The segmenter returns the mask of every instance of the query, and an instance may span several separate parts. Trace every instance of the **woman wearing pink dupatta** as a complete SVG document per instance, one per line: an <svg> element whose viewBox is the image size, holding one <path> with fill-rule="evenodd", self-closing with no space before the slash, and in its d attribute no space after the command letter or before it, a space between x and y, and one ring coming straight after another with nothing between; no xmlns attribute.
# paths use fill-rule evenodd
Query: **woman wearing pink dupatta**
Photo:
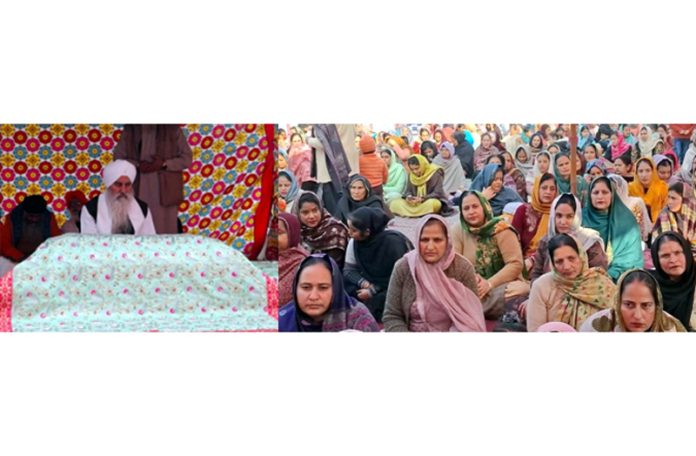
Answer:
<svg viewBox="0 0 696 456"><path fill-rule="evenodd" d="M441 216L430 215L422 219L418 229L418 248L408 253L396 263L389 284L383 320L386 331L437 332L482 332L486 330L482 305L476 293L476 275L470 262L454 251L446 222Z"/></svg>
<svg viewBox="0 0 696 456"><path fill-rule="evenodd" d="M306 144L299 133L296 133L291 136L291 145L288 154L288 167L292 172L296 178L298 187L302 187L303 183L311 179L312 155L311 147Z"/></svg>

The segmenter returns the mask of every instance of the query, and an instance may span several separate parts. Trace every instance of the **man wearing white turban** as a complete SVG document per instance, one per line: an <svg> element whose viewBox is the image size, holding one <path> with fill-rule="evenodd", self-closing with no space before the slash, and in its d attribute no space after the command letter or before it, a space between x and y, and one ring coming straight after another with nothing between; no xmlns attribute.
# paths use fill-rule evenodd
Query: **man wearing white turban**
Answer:
<svg viewBox="0 0 696 456"><path fill-rule="evenodd" d="M85 234L124 234L151 235L156 234L151 213L146 203L136 198L133 191L133 183L136 178L136 167L125 160L115 160L103 169L103 180L107 191L89 201L82 209L81 218L81 232Z"/></svg>

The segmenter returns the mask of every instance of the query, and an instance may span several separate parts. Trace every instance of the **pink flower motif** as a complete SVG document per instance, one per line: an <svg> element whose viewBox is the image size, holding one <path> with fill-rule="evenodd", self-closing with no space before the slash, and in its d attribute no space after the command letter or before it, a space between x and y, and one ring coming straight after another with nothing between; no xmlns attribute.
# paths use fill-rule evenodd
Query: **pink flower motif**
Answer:
<svg viewBox="0 0 696 456"><path fill-rule="evenodd" d="M139 273L137 276L138 279L142 280L144 276L142 275L144 274Z"/></svg>
<svg viewBox="0 0 696 456"><path fill-rule="evenodd" d="M109 316L111 316L111 312L110 311L106 311L106 315Z"/></svg>
<svg viewBox="0 0 696 456"><path fill-rule="evenodd" d="M77 312L73 312L73 316L76 317L78 316L78 313Z"/></svg>
<svg viewBox="0 0 696 456"><path fill-rule="evenodd" d="M232 272L232 277L236 278L238 275L236 272Z"/></svg>
<svg viewBox="0 0 696 456"><path fill-rule="evenodd" d="M63 297L64 295L64 291L60 291L59 294L60 297Z"/></svg>
<svg viewBox="0 0 696 456"><path fill-rule="evenodd" d="M189 285L186 289L187 292L191 292L193 288L190 286Z"/></svg>
<svg viewBox="0 0 696 456"><path fill-rule="evenodd" d="M35 138L30 138L26 143L25 145L28 151L31 152L37 152L41 145L39 141Z"/></svg>
<svg viewBox="0 0 696 456"><path fill-rule="evenodd" d="M57 259L57 261L62 261L63 257L64 256L59 256Z"/></svg>
<svg viewBox="0 0 696 456"><path fill-rule="evenodd" d="M217 290L219 292L223 292L224 290L224 288L222 287L218 287Z"/></svg>
<svg viewBox="0 0 696 456"><path fill-rule="evenodd" d="M44 319L45 317L46 319L46 313L41 313L40 316L40 318Z"/></svg>
<svg viewBox="0 0 696 456"><path fill-rule="evenodd" d="M78 281L79 277L77 275L73 275L72 278L73 281Z"/></svg>
<svg viewBox="0 0 696 456"><path fill-rule="evenodd" d="M170 272L169 275L170 278L174 278L175 276L176 275L172 272Z"/></svg>
<svg viewBox="0 0 696 456"><path fill-rule="evenodd" d="M201 312L205 313L207 310L205 307L202 307L201 310Z"/></svg>
<svg viewBox="0 0 696 456"><path fill-rule="evenodd" d="M103 245L101 246L108 247L109 244L106 242L105 242L101 244Z"/></svg>
<svg viewBox="0 0 696 456"><path fill-rule="evenodd" d="M96 290L92 289L90 292L91 295L95 295L96 294Z"/></svg>
<svg viewBox="0 0 696 456"><path fill-rule="evenodd" d="M122 258L127 258L127 255L128 254L124 253L120 256L122 256Z"/></svg>
<svg viewBox="0 0 696 456"><path fill-rule="evenodd" d="M107 274L104 276L105 280L110 280L111 278L112 277L108 274Z"/></svg>
<svg viewBox="0 0 696 456"><path fill-rule="evenodd" d="M142 244L138 241L136 241L135 244L136 246L140 246Z"/></svg>
<svg viewBox="0 0 696 456"><path fill-rule="evenodd" d="M251 286L248 288L249 292L252 292L256 289L252 286Z"/></svg>
<svg viewBox="0 0 696 456"><path fill-rule="evenodd" d="M231 308L232 312L237 312L238 308L237 310L237 307L233 307Z"/></svg>
<svg viewBox="0 0 696 456"><path fill-rule="evenodd" d="M47 278L42 276L41 279L42 282L46 282L47 279L45 279Z"/></svg>
<svg viewBox="0 0 696 456"><path fill-rule="evenodd" d="M160 292L160 288L158 287L159 288L155 288L155 292L158 293Z"/></svg>
<svg viewBox="0 0 696 456"><path fill-rule="evenodd" d="M139 309L137 313L140 315L143 315L144 314L144 310L143 309Z"/></svg>
<svg viewBox="0 0 696 456"><path fill-rule="evenodd" d="M157 252L155 252L154 255L155 257L159 257L159 253Z"/></svg>
<svg viewBox="0 0 696 456"><path fill-rule="evenodd" d="M200 275L201 277L205 277L206 276L205 272L201 272Z"/></svg>
<svg viewBox="0 0 696 456"><path fill-rule="evenodd" d="M174 308L170 308L169 311L172 315L173 314L175 313L175 309Z"/></svg>
<svg viewBox="0 0 696 456"><path fill-rule="evenodd" d="M128 289L123 289L123 294L127 294L128 293Z"/></svg>

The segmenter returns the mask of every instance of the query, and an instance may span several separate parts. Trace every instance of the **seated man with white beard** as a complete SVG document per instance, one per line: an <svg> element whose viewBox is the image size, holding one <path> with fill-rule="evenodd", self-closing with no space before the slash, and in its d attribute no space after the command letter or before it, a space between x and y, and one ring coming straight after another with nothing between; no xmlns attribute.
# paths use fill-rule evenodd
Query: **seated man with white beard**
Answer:
<svg viewBox="0 0 696 456"><path fill-rule="evenodd" d="M151 213L146 203L136 198L132 186L137 174L135 166L125 160L115 160L103 169L103 180L107 191L89 201L82 209L81 216L81 234L122 234L151 235L156 234Z"/></svg>

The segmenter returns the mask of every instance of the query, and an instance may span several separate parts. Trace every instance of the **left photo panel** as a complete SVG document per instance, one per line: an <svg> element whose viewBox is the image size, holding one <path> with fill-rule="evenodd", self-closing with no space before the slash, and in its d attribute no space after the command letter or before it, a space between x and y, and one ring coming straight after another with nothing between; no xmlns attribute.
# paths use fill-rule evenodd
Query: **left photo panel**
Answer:
<svg viewBox="0 0 696 456"><path fill-rule="evenodd" d="M278 259L274 125L266 124L0 124L0 332L121 332L278 331Z"/></svg>

